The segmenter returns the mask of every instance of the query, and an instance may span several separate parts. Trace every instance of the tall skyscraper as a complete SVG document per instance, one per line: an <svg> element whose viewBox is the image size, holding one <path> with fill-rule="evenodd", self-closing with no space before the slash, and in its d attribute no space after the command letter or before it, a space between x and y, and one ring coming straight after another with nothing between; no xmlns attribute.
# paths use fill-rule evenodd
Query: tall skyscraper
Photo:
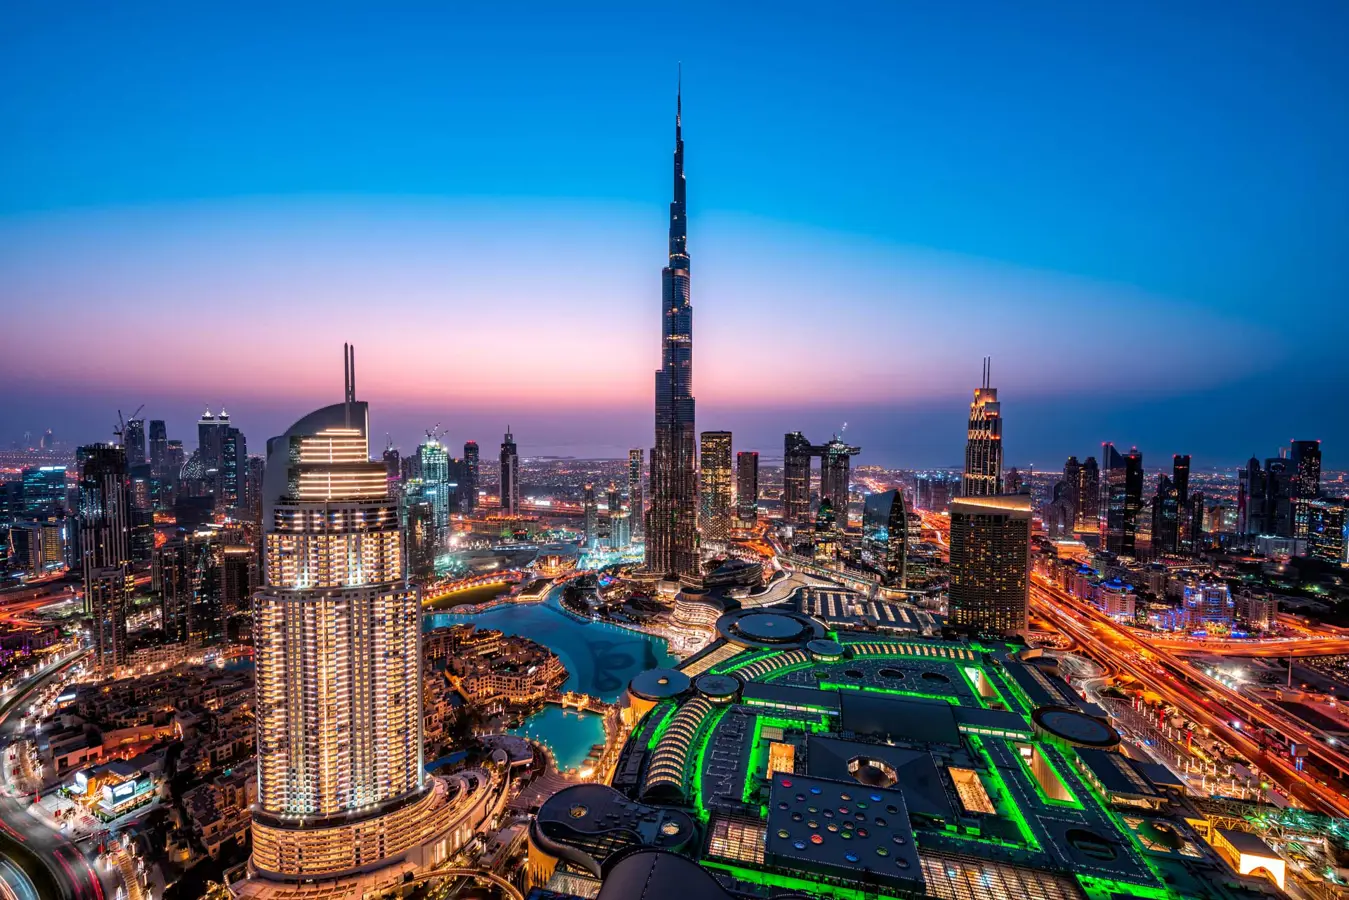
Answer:
<svg viewBox="0 0 1349 900"><path fill-rule="evenodd" d="M732 433L727 431L710 431L701 433L700 488L700 507L702 534L705 541L724 544L730 537L733 494L732 454Z"/></svg>
<svg viewBox="0 0 1349 900"><path fill-rule="evenodd" d="M230 427L229 417L223 406L219 416L213 415L208 405L198 424L198 447L197 454L202 471L202 479L208 493L219 495L221 487L221 472L224 461L224 446L225 436Z"/></svg>
<svg viewBox="0 0 1349 900"><path fill-rule="evenodd" d="M225 427L221 435L220 486L219 504L227 509L236 510L243 505L247 490L248 460L245 436L235 427Z"/></svg>
<svg viewBox="0 0 1349 900"><path fill-rule="evenodd" d="M164 420L149 420L148 460L153 474L158 476L163 474L167 445L166 425Z"/></svg>
<svg viewBox="0 0 1349 900"><path fill-rule="evenodd" d="M644 452L640 447L629 450L628 489L631 535L633 539L644 539L646 510L643 490Z"/></svg>
<svg viewBox="0 0 1349 900"><path fill-rule="evenodd" d="M24 516L35 520L64 516L68 506L66 478L67 466L33 466L22 469L21 480L22 511Z"/></svg>
<svg viewBox="0 0 1349 900"><path fill-rule="evenodd" d="M480 478L480 457L478 444L474 441L468 441L464 444L463 453L463 475L460 482L461 510L464 514L471 515L476 511L477 507Z"/></svg>
<svg viewBox="0 0 1349 900"><path fill-rule="evenodd" d="M646 538L646 569L657 575L672 574L681 578L697 578L700 574L697 525L698 489L696 474L695 401L692 392L692 311L690 291L690 260L687 249L686 201L682 131L682 91L677 96L673 182L673 198L670 206L668 264L662 271L662 365L655 375L655 443L651 460L651 503Z"/></svg>
<svg viewBox="0 0 1349 900"><path fill-rule="evenodd" d="M1158 488L1152 504L1152 552L1154 556L1177 553L1179 549L1179 538L1182 522L1182 509L1188 514L1189 506L1181 506L1178 489L1172 478L1162 473L1159 479Z"/></svg>
<svg viewBox="0 0 1349 900"><path fill-rule="evenodd" d="M965 464L962 485L962 496L984 496L1001 494L1003 489L1002 476L1003 449L1002 444L1002 422L996 388L990 387L991 371L991 358L984 358L982 385L975 390L969 417Z"/></svg>
<svg viewBox="0 0 1349 900"><path fill-rule="evenodd" d="M737 526L741 528L752 528L757 522L759 491L759 455L757 451L741 451L736 454L736 510Z"/></svg>
<svg viewBox="0 0 1349 900"><path fill-rule="evenodd" d="M1142 454L1134 447L1126 456L1121 456L1111 443L1102 446L1106 463L1104 492L1106 496L1104 547L1109 552L1132 557L1138 556L1137 535L1140 515L1143 507L1143 484L1144 478Z"/></svg>
<svg viewBox="0 0 1349 900"><path fill-rule="evenodd" d="M385 465L386 477L390 494L395 495L401 489L400 485L402 472L401 467L402 462L400 451L390 443L383 452L381 458Z"/></svg>
<svg viewBox="0 0 1349 900"><path fill-rule="evenodd" d="M821 459L820 494L822 500L828 500L833 508L838 526L841 530L847 528L850 481L850 462L852 456L860 453L861 448L846 444L836 434L825 446L812 448Z"/></svg>
<svg viewBox="0 0 1349 900"><path fill-rule="evenodd" d="M188 535L155 548L152 570L152 588L159 595L161 608L161 625L167 642L202 647L218 643L224 635L224 574L222 569L223 547L213 534L204 532Z"/></svg>
<svg viewBox="0 0 1349 900"><path fill-rule="evenodd" d="M800 431L786 434L784 439L783 500L785 521L802 525L808 521L810 509L810 471L813 447Z"/></svg>
<svg viewBox="0 0 1349 900"><path fill-rule="evenodd" d="M1075 528L1080 512L1080 495L1082 466L1075 456L1070 456L1064 465L1062 482L1064 486L1062 496L1070 517L1067 524L1069 529Z"/></svg>
<svg viewBox="0 0 1349 900"><path fill-rule="evenodd" d="M519 488L519 462L517 446L508 425L500 450L500 506L503 513L509 516L518 516L520 511Z"/></svg>
<svg viewBox="0 0 1349 900"><path fill-rule="evenodd" d="M134 589L134 578L128 565L90 568L84 580L85 604L91 617L94 657L94 665L105 678L113 677L118 668L126 664L128 652L126 612Z"/></svg>
<svg viewBox="0 0 1349 900"><path fill-rule="evenodd" d="M1100 472L1095 456L1090 456L1082 463L1079 473L1077 496L1078 511L1076 529L1086 531L1098 531L1100 512Z"/></svg>
<svg viewBox="0 0 1349 900"><path fill-rule="evenodd" d="M123 444L126 450L129 467L147 464L145 419L134 417L125 421L125 426L123 430Z"/></svg>
<svg viewBox="0 0 1349 900"><path fill-rule="evenodd" d="M1290 457L1292 468L1292 535L1297 538L1308 538L1310 521L1310 503L1320 496L1321 453L1320 442L1315 440L1295 440L1291 442Z"/></svg>
<svg viewBox="0 0 1349 900"><path fill-rule="evenodd" d="M889 491L867 495L863 508L863 551L869 563L879 572L883 586L903 589L906 585L908 527L907 510L902 490L894 489Z"/></svg>
<svg viewBox="0 0 1349 900"><path fill-rule="evenodd" d="M348 356L345 401L311 412L269 443L265 490L263 587L254 596L256 674L257 802L253 809L253 872L263 880L307 881L368 874L384 864L409 860L424 865L441 862L447 850L443 834L448 825L446 787L423 770L420 596L405 577L402 528L396 499L389 495L385 466L369 458L368 404L355 400L354 359Z"/></svg>
<svg viewBox="0 0 1349 900"><path fill-rule="evenodd" d="M452 483L450 472L450 460L447 449L436 439L428 435L428 440L419 446L417 455L423 496L430 502L433 513L434 540L438 548L443 548L449 536L451 513L458 487Z"/></svg>
<svg viewBox="0 0 1349 900"><path fill-rule="evenodd" d="M1024 632L1028 624L1029 559L1032 516L1030 495L1013 495L962 497L951 503L949 612L951 624L981 633L1004 635Z"/></svg>
<svg viewBox="0 0 1349 900"><path fill-rule="evenodd" d="M583 533L582 549L592 551L598 548L598 513L597 500L593 483L587 482L583 489Z"/></svg>
<svg viewBox="0 0 1349 900"><path fill-rule="evenodd" d="M85 614L98 615L92 603L90 586L96 579L96 574L104 570L116 570L123 575L130 563L130 535L132 520L129 472L125 453L122 447L112 444L97 444L78 448L77 456L82 471L78 491L78 543L85 589ZM102 597L110 600L122 595L117 591L104 591Z"/></svg>
<svg viewBox="0 0 1349 900"><path fill-rule="evenodd" d="M1191 502L1191 493L1189 489L1191 458L1188 454L1175 454L1173 458L1173 469L1171 480L1177 492L1178 528L1175 552L1188 553L1192 550L1196 536L1194 532Z"/></svg>

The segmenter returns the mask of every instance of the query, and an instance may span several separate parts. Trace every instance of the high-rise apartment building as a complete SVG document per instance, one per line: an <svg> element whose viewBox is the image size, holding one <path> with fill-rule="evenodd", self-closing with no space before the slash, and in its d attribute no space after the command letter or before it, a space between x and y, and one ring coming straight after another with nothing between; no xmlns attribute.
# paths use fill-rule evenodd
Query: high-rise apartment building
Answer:
<svg viewBox="0 0 1349 900"><path fill-rule="evenodd" d="M964 471L962 482L962 496L984 496L1001 494L1003 490L1002 473L1003 452L1002 441L1002 421L996 389L990 386L991 372L991 359L985 358L982 385L976 389L970 408Z"/></svg>
<svg viewBox="0 0 1349 900"><path fill-rule="evenodd" d="M244 503L247 491L248 459L245 436L237 428L228 427L223 430L221 437L220 484L219 504L229 510L238 510Z"/></svg>
<svg viewBox="0 0 1349 900"><path fill-rule="evenodd" d="M802 525L808 521L810 510L810 474L813 446L800 431L786 434L784 438L783 500L785 521Z"/></svg>
<svg viewBox="0 0 1349 900"><path fill-rule="evenodd" d="M645 520L646 510L643 491L644 451L640 448L629 449L628 484L628 501L630 517L631 536L634 540L643 538L645 533Z"/></svg>
<svg viewBox="0 0 1349 900"><path fill-rule="evenodd" d="M759 455L757 451L741 451L736 454L736 510L737 528L753 528L757 522L759 493Z"/></svg>
<svg viewBox="0 0 1349 900"><path fill-rule="evenodd" d="M421 482L422 495L431 503L436 545L442 549L449 537L451 514L454 510L458 487L451 479L450 457L445 447L433 437L428 437L427 441L419 446L417 456Z"/></svg>
<svg viewBox="0 0 1349 900"><path fill-rule="evenodd" d="M1317 499L1308 502L1308 556L1340 566L1349 566L1349 501L1339 500Z"/></svg>
<svg viewBox="0 0 1349 900"><path fill-rule="evenodd" d="M519 459L517 446L508 425L500 450L500 506L503 514L514 517L520 514Z"/></svg>
<svg viewBox="0 0 1349 900"><path fill-rule="evenodd" d="M701 433L700 482L700 508L702 533L704 541L724 544L730 538L733 494L732 447L732 433L727 431L710 431Z"/></svg>
<svg viewBox="0 0 1349 900"><path fill-rule="evenodd" d="M386 480L388 484L390 494L395 495L401 490L402 470L402 461L400 451L391 444L383 451L381 459L384 463L386 472Z"/></svg>
<svg viewBox="0 0 1349 900"><path fill-rule="evenodd" d="M687 245L687 217L682 130L682 93L677 95L672 201L670 205L668 263L662 270L662 366L655 374L655 444L651 456L650 503L645 544L647 572L659 575L672 575L681 579L698 579L701 574L698 546L698 487L696 471L695 400L692 391L693 344L690 263Z"/></svg>
<svg viewBox="0 0 1349 900"><path fill-rule="evenodd" d="M480 479L480 454L478 444L474 441L467 441L463 448L462 476L460 482L461 511L469 516L475 513L477 508Z"/></svg>
<svg viewBox="0 0 1349 900"><path fill-rule="evenodd" d="M402 528L396 499L389 495L385 465L369 458L368 404L355 400L354 360L348 356L345 401L311 412L269 443L265 490L263 585L254 598L257 759L257 801L253 809L252 869L255 879L298 882L366 876L387 864L409 861L422 868L443 861L450 800L444 785L423 770L420 596L406 579Z"/></svg>
<svg viewBox="0 0 1349 900"><path fill-rule="evenodd" d="M67 466L33 466L22 469L20 478L21 504L23 516L33 519L42 519L65 516L68 505L66 477L67 473Z"/></svg>
<svg viewBox="0 0 1349 900"><path fill-rule="evenodd" d="M207 532L186 535L155 548L152 570L152 588L160 597L161 623L166 642L187 644L193 647L205 647L221 642L225 633L223 546L216 535Z"/></svg>
<svg viewBox="0 0 1349 900"><path fill-rule="evenodd" d="M598 549L599 539L599 522L597 500L593 483L587 482L583 489L583 533L582 549L592 551Z"/></svg>
<svg viewBox="0 0 1349 900"><path fill-rule="evenodd" d="M77 455L81 476L78 489L78 543L82 574L85 584L85 614L93 615L96 611L92 605L90 586L97 572L108 570L125 571L131 562L130 539L132 520L130 480L125 452L122 447L112 444L96 444L78 448ZM118 591L105 590L102 596L107 600L126 596Z"/></svg>
<svg viewBox="0 0 1349 900"><path fill-rule="evenodd" d="M1029 559L1032 515L1030 495L1009 495L962 497L951 503L949 615L953 625L988 634L1007 635L1024 632L1028 624Z"/></svg>
<svg viewBox="0 0 1349 900"><path fill-rule="evenodd" d="M117 670L127 662L128 651L127 638L127 611L134 589L134 578L128 565L89 568L84 580L85 604L90 615L95 667L106 678L114 677Z"/></svg>

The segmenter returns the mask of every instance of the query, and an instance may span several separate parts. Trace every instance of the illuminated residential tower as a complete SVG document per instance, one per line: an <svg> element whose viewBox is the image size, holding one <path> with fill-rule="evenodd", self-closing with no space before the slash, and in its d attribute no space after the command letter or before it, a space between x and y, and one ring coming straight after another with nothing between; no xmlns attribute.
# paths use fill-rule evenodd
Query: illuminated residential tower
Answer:
<svg viewBox="0 0 1349 900"><path fill-rule="evenodd" d="M646 538L646 569L651 573L695 580L700 574L697 525L698 491L696 468L695 400L692 394L692 309L690 299L690 259L688 254L681 93L677 93L673 189L669 227L669 261L662 273L662 366L655 374L655 441L651 461L650 507Z"/></svg>
<svg viewBox="0 0 1349 900"><path fill-rule="evenodd" d="M723 544L730 537L733 494L732 455L732 433L725 430L701 433L700 504L702 535L705 542L718 542Z"/></svg>
<svg viewBox="0 0 1349 900"><path fill-rule="evenodd" d="M253 596L256 661L257 802L253 812L252 872L264 883L359 878L397 863L419 867L439 862L446 851L443 838L448 800L445 786L423 770L420 595L407 581L398 503L389 490L385 465L369 458L367 403L354 400L354 351L348 357L345 401L312 412L269 443L264 488L264 586Z"/></svg>

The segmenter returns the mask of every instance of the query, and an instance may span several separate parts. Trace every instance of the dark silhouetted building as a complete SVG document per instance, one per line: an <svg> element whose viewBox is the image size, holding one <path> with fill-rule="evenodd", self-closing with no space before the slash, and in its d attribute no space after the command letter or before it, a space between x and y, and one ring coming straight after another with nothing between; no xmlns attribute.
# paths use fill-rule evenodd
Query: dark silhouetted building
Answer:
<svg viewBox="0 0 1349 900"><path fill-rule="evenodd" d="M81 473L78 491L78 543L82 574L86 589L85 614L97 615L91 604L90 584L96 579L96 573L115 570L120 574L97 577L113 581L125 574L131 561L130 538L132 519L130 478L124 448L113 444L95 444L78 448L77 458ZM105 585L100 596L110 602L126 595L124 591L114 590Z"/></svg>
<svg viewBox="0 0 1349 900"><path fill-rule="evenodd" d="M1008 635L1025 632L1028 620L1029 559L1032 513L1029 494L961 497L951 503L949 616L952 624L982 634Z"/></svg>
<svg viewBox="0 0 1349 900"><path fill-rule="evenodd" d="M1159 479L1157 492L1152 502L1152 555L1175 554L1178 550L1182 508L1186 511L1188 521L1189 506L1181 507L1176 483L1164 473Z"/></svg>
<svg viewBox="0 0 1349 900"><path fill-rule="evenodd" d="M1106 467L1103 489L1105 496L1105 517L1104 548L1108 551L1120 555L1136 557L1139 520L1143 505L1143 486L1144 478L1142 454L1134 447L1128 455L1121 456L1111 443L1102 446Z"/></svg>
<svg viewBox="0 0 1349 900"><path fill-rule="evenodd" d="M786 434L784 440L783 500L785 521L800 524L808 522L810 508L810 473L813 447L800 431Z"/></svg>
<svg viewBox="0 0 1349 900"><path fill-rule="evenodd" d="M517 445L508 426L500 447L500 506L503 513L510 516L518 516L520 510L519 461Z"/></svg>
<svg viewBox="0 0 1349 900"><path fill-rule="evenodd" d="M757 451L742 451L736 454L736 515L738 528L752 528L757 522L757 517L759 494L759 455Z"/></svg>
<svg viewBox="0 0 1349 900"><path fill-rule="evenodd" d="M466 514L471 515L476 512L480 482L480 456L478 444L474 441L466 441L463 449L462 476L460 480L461 511Z"/></svg>
<svg viewBox="0 0 1349 900"><path fill-rule="evenodd" d="M1077 496L1077 529L1084 531L1100 531L1100 472L1095 456L1090 456L1082 463L1079 473Z"/></svg>
<svg viewBox="0 0 1349 900"><path fill-rule="evenodd" d="M643 491L644 451L638 447L629 450L628 491L631 531L633 540L644 538L646 510Z"/></svg>
<svg viewBox="0 0 1349 900"><path fill-rule="evenodd" d="M132 418L125 421L123 432L123 444L126 451L129 468L147 464L145 420L140 418Z"/></svg>
<svg viewBox="0 0 1349 900"><path fill-rule="evenodd" d="M861 448L844 443L838 436L834 436L826 445L814 448L814 452L821 457L820 496L822 500L829 500L834 510L840 528L846 528L848 521L848 513L851 457L860 453Z"/></svg>
<svg viewBox="0 0 1349 900"><path fill-rule="evenodd" d="M1310 525L1309 504L1320 496L1321 453L1320 442L1315 440L1293 440L1290 449L1290 458L1292 465L1291 505L1292 527L1292 537L1308 538Z"/></svg>
<svg viewBox="0 0 1349 900"><path fill-rule="evenodd" d="M583 523L584 533L582 547L586 550L594 550L598 548L599 540L599 525L597 501L593 483L585 483L583 491Z"/></svg>
<svg viewBox="0 0 1349 900"><path fill-rule="evenodd" d="M161 476L164 471L167 449L167 436L165 420L150 420L148 434L148 461L155 476Z"/></svg>

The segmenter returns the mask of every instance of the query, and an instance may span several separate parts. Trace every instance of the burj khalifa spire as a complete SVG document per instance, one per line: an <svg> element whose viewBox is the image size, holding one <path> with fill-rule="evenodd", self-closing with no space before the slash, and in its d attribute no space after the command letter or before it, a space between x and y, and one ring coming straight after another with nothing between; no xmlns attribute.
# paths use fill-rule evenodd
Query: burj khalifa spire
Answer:
<svg viewBox="0 0 1349 900"><path fill-rule="evenodd" d="M668 265L662 271L662 365L655 375L655 444L651 458L651 501L646 533L646 567L649 573L660 575L672 574L682 579L697 579L700 574L697 527L697 482L696 477L695 402L692 393L692 308L690 298L690 261L687 250L686 186L682 132L682 81L677 93L673 171L673 197L670 208Z"/></svg>

